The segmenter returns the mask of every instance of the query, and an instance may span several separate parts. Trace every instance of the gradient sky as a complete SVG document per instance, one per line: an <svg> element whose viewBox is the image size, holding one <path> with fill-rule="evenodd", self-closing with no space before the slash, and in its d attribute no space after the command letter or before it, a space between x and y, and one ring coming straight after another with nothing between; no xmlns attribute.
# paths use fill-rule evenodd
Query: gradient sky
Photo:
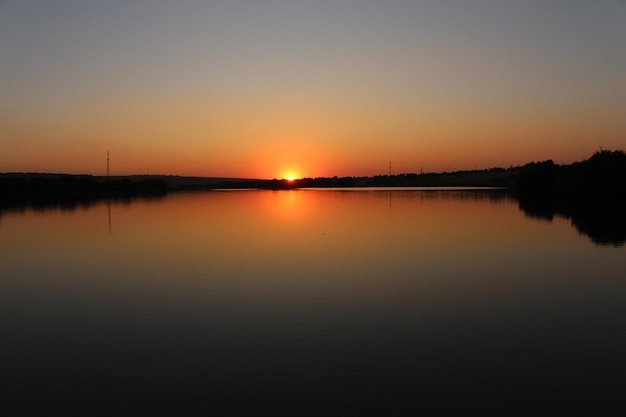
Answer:
<svg viewBox="0 0 626 417"><path fill-rule="evenodd" d="M626 0L456 0L174 1L0 0L0 172L28 171L106 174L106 150L111 152L111 174L163 174L271 178L386 174L391 161L393 172L432 172L516 165L535 160L553 159L556 163L569 163L589 157L598 149L626 149Z"/></svg>

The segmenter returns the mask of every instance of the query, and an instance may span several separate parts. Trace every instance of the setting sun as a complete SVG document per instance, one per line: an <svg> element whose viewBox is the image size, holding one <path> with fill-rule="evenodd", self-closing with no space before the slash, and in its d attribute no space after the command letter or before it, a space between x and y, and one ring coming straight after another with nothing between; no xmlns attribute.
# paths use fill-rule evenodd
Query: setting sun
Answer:
<svg viewBox="0 0 626 417"><path fill-rule="evenodd" d="M288 181L292 181L294 180L294 176L292 175L288 175L287 178Z"/></svg>

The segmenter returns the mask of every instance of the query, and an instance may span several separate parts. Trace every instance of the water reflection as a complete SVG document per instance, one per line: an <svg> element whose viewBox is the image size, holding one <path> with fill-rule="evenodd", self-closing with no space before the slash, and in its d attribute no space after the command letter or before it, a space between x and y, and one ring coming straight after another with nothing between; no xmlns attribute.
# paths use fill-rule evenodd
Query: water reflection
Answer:
<svg viewBox="0 0 626 417"><path fill-rule="evenodd" d="M579 209L571 213L571 219L572 223L580 233L588 236L596 243L600 245L609 245L617 247L623 246L626 242L626 206L618 206L613 205L602 207L588 207Z"/></svg>
<svg viewBox="0 0 626 417"><path fill-rule="evenodd" d="M589 237L596 245L602 245L620 247L626 243L626 206L619 202L608 203L600 201L583 202L565 201L559 199L545 198L541 199L523 198L519 200L519 208L530 218L552 222L555 216L571 220L571 224L579 233Z"/></svg>
<svg viewBox="0 0 626 417"><path fill-rule="evenodd" d="M626 367L626 284L621 277L626 266L623 248L596 247L577 235L569 223L556 215L551 223L532 221L520 211L517 200L508 193L453 191L292 190L288 191L225 191L171 194L161 200L112 201L66 210L6 212L0 232L0 311L3 340L0 349L4 395L11 415L39 415L62 410L65 414L90 415L95 408L105 415L197 415L220 414L409 415L475 412L479 414L534 415L538 409L556 415L575 410L597 415L622 405ZM109 213L114 217L114 233L109 235Z"/></svg>
<svg viewBox="0 0 626 417"><path fill-rule="evenodd" d="M107 210L108 224L108 228L109 234L110 236L112 232L111 213L111 203L110 199L107 199Z"/></svg>
<svg viewBox="0 0 626 417"><path fill-rule="evenodd" d="M421 200L487 201L494 203L517 201L520 209L527 217L551 222L556 215L571 220L572 226L580 233L589 237L595 243L600 245L623 246L626 242L626 218L623 214L626 210L622 205L606 204L595 202L588 204L570 204L549 199L519 199L512 191L506 190L465 188L394 188L390 189L372 188L339 188L324 190L337 193L367 193L370 197L387 199L390 214L395 199L411 200L416 199ZM161 201L165 196L152 196L125 197L104 200L84 199L39 200L15 203L0 202L0 219L3 213L23 213L29 210L44 212L50 210L73 211L81 209L86 210L106 200L109 231L111 231L111 204L129 205L134 201ZM287 203L283 209L291 212L298 199L297 189L292 192L274 192L275 201ZM218 192L239 192L242 190Z"/></svg>
<svg viewBox="0 0 626 417"><path fill-rule="evenodd" d="M85 199L71 197L61 198L41 198L28 200L10 201L0 200L0 214L5 213L24 213L30 210L37 212L55 211L59 210L69 212L80 210L86 210L96 206L100 205L104 202L108 203L120 204L128 206L135 201L157 201L165 199L166 195L141 195L139 196L127 196L107 198L83 198Z"/></svg>

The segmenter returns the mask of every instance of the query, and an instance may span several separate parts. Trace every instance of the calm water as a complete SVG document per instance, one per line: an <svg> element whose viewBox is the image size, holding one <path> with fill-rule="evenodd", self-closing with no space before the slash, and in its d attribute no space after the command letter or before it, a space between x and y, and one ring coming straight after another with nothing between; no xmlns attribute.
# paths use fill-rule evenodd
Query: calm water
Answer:
<svg viewBox="0 0 626 417"><path fill-rule="evenodd" d="M84 415L206 415L219 409L223 414L358 415L369 412L385 415L413 415L420 411L538 415L585 409L601 416L620 409L626 395L626 247L618 244L598 245L560 216L548 221L526 216L513 198L494 192L430 191L293 190L289 191L231 191L173 194L162 199L99 203L71 208L6 210L0 213L0 377L4 407L13 415L45 415L57 410Z"/></svg>

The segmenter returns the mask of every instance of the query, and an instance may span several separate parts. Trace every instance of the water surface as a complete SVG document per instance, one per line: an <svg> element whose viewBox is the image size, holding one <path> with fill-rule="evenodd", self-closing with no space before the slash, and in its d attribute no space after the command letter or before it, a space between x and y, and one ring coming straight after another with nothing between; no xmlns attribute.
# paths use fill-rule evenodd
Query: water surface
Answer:
<svg viewBox="0 0 626 417"><path fill-rule="evenodd" d="M626 387L626 253L623 245L598 245L562 217L547 221L526 216L512 196L495 191L353 190L247 191L176 193L160 199L97 203L75 207L4 211L0 215L0 306L3 341L0 351L3 389L15 415L36 415L58 409L78 413L97 410L109 415L206 414L226 407L229 413L284 412L291 414L360 415L369 411L408 416L423 410L495 412L508 415L575 410L613 411L620 407Z"/></svg>

